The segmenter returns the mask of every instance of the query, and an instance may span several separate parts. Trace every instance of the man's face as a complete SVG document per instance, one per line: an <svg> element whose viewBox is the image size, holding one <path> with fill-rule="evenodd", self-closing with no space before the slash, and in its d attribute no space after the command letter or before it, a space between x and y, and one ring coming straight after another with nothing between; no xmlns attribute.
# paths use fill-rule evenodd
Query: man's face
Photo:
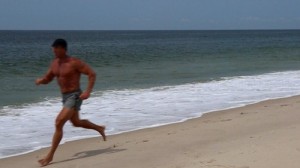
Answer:
<svg viewBox="0 0 300 168"><path fill-rule="evenodd" d="M51 48L53 49L53 52L56 58L61 58L65 56L66 54L66 49L62 47L59 46Z"/></svg>

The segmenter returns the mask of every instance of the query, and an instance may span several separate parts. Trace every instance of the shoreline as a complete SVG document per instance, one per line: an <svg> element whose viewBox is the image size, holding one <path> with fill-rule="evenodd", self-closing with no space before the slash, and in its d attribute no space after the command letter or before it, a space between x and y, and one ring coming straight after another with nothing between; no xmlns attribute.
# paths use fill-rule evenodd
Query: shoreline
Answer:
<svg viewBox="0 0 300 168"><path fill-rule="evenodd" d="M54 158L54 164L49 165L49 167L53 167L58 166L67 167L68 164L64 164L56 160L61 160L61 156L65 159L72 158L65 153L68 153L71 155L78 152L84 151L84 149L78 150L71 149L75 146L80 146L84 148L85 145L90 143L94 144L98 148L109 150L118 149L120 146L131 147L139 146L136 144L146 144L155 140L157 146L165 146L159 142L156 142L157 138L151 136L159 134L166 139L163 140L176 143L173 138L165 137L166 131L167 130L167 136L173 136L175 128L184 127L190 131L194 129L194 126L200 129L204 129L200 126L212 125L213 129L210 130L217 130L221 128L217 126L225 123L229 123L233 120L238 120L239 118L246 117L250 114L260 118L261 116L264 120L268 120L261 115L268 112L262 112L262 114L251 112L254 111L270 107L272 109L268 113L278 110L278 107L273 106L280 104L279 108L292 108L294 114L295 106L300 106L300 97L299 95L290 97L271 99L262 101L240 107L236 107L228 109L205 113L199 117L190 118L180 122L172 123L148 128L144 128L132 131L120 133L108 136L108 142L103 143L99 143L99 138L88 138L66 142L60 146L57 152L57 158ZM42 148L28 153L10 157L2 158L0 160L0 166L9 167L13 168L18 166L18 164L25 162L31 166L38 167L37 160L36 158L40 158L44 155L48 148ZM215 131L204 131L204 134L214 136ZM236 126L247 127L247 123L239 122ZM180 142L181 146L188 145L189 141L183 140L184 142ZM70 153L61 149L70 149L75 150ZM193 141L194 136L190 135L186 137L191 137L191 144ZM215 122L209 122L212 120L216 120L221 118L225 118ZM136 141L136 143L128 146L132 141ZM95 155L93 162L97 162L97 159ZM226 142L225 138L219 142ZM247 131L256 132L251 129ZM195 126L195 122L200 124ZM186 126L192 124L193 127ZM124 153L128 152L128 147ZM187 155L190 151L186 150ZM213 151L209 150L207 151L211 153ZM237 115L235 119L233 115ZM222 132L217 131L217 132L222 134ZM132 155L136 154L129 152ZM290 118L296 118L295 116ZM286 124L289 124L288 120ZM232 135L238 135L233 133ZM91 164L87 163L85 164L89 165ZM202 146L201 143L198 145ZM14 162L18 161L18 163ZM292 103L285 103L290 102Z"/></svg>
<svg viewBox="0 0 300 168"><path fill-rule="evenodd" d="M222 109L218 109L204 112L196 116L183 119L179 121L172 122L160 124L156 124L149 126L144 127L130 130L126 131L122 131L117 133L109 134L106 135L109 136L114 136L128 133L142 130L147 129L156 128L170 125L185 122L195 119L200 118L207 114L212 113L216 113L233 109L242 108L248 106L249 106L267 101L269 101L281 99L291 98L300 96L300 95L294 95L290 96L286 96L271 98L255 101L251 103L247 104L243 104L227 108ZM0 156L0 161L3 159L5 159L13 157L17 157L23 155L30 154L30 153L45 149L50 147L50 145L48 146L35 147L38 149L33 149L29 151L24 152L17 154L1 157ZM70 140L66 140L61 142L60 145L63 145L70 142L80 141L90 139L97 138L98 136L96 135L94 136L88 136L76 139L76 138Z"/></svg>
<svg viewBox="0 0 300 168"><path fill-rule="evenodd" d="M234 108L258 102L264 100L291 96L299 94L300 80L298 77L299 71L288 71L286 72L277 72L251 76L237 76L207 83L189 83L172 87L164 86L157 88L150 88L138 90L118 90L106 92L95 92L95 95L85 102L90 105L84 107L83 118L91 119L107 126L109 135L122 132L126 132L151 126L163 125L188 119L201 116L202 112L208 112L221 110L229 108ZM1 152L1 156L13 155L42 147L48 147L51 143L51 138L49 139L53 134L53 120L51 119L56 117L57 111L61 110L61 103L60 99L48 99L37 103L29 104L25 106L5 109L0 112L8 115L3 115L0 119L3 126L1 131L5 136L0 136L1 141L6 143L2 145ZM73 129L69 123L65 126L66 133L64 137L64 142L92 137L96 133L78 129ZM31 124L22 123L27 121L22 116L31 116L27 119L34 122ZM46 114L41 113L41 109L51 112ZM41 126L46 128L37 130L36 128ZM135 104L138 99L139 103Z"/></svg>

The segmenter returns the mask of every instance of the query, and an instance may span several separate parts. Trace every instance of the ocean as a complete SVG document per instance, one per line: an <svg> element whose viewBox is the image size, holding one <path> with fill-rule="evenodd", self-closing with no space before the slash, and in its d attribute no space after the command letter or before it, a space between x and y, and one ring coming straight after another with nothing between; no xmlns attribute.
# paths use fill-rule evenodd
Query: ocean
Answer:
<svg viewBox="0 0 300 168"><path fill-rule="evenodd" d="M190 118L199 117L205 113L217 110L242 106L264 100L291 96L300 94L300 30L249 30L231 31L226 31L0 31L0 157L6 157L39 149L50 145L54 128L55 117L62 107L61 100L61 95L55 81L48 85L35 87L34 80L46 72L50 62L54 57L51 50L51 43L57 38L65 38L69 43L69 55L82 59L94 68L97 74L97 82L91 98L83 102L81 117L89 119L93 122L107 125L107 134L114 134L171 123L184 121ZM67 122L63 142L90 137L99 136L96 132L73 127ZM82 76L82 89L86 88L87 78Z"/></svg>

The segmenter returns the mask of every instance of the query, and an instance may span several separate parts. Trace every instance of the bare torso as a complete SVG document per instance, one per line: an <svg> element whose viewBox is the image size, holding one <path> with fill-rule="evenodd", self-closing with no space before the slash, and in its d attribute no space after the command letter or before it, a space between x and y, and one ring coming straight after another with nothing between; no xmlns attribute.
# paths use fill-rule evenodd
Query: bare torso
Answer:
<svg viewBox="0 0 300 168"><path fill-rule="evenodd" d="M69 57L66 58L62 60L56 59L55 59L51 65L51 69L56 78L61 91L63 93L71 92L79 89L80 87L80 78L81 74L77 68L81 61L75 58Z"/></svg>
<svg viewBox="0 0 300 168"><path fill-rule="evenodd" d="M65 54L66 51L65 48L57 47L53 47L56 56L46 74L41 78L35 80L36 85L44 84L48 84L50 82L56 77L59 86L62 93L72 92L78 90L80 87L80 78L81 74L87 75L89 81L86 90L82 92L78 98L82 100L88 99L93 88L96 78L96 73L85 63L76 58L70 57ZM55 124L55 132L53 138L51 149L48 154L44 159L39 160L39 162L42 167L48 165L53 159L54 154L63 136L63 127L66 121L70 120L74 126L80 127L88 129L93 129L97 131L102 135L104 140L106 140L105 131L105 126L100 126L93 123L87 120L80 120L79 115L78 109L77 111L74 106L72 107L64 107L57 117Z"/></svg>

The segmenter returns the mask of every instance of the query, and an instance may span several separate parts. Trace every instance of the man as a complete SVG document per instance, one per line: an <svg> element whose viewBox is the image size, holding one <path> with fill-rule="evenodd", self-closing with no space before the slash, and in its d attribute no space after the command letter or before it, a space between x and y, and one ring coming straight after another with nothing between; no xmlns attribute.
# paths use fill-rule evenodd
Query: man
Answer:
<svg viewBox="0 0 300 168"><path fill-rule="evenodd" d="M50 150L47 156L43 159L39 160L40 166L45 166L49 164L53 159L54 154L63 136L63 126L69 119L75 127L79 127L96 130L98 132L102 135L104 141L106 141L105 126L100 126L93 123L87 120L81 120L79 117L79 112L82 101L89 98L93 88L96 79L96 75L94 71L85 63L77 58L71 57L67 55L67 42L63 39L56 39L52 45L53 50L55 57L51 64L49 69L44 77L40 78L35 81L36 85L44 84L48 84L50 82L56 77L63 99L63 107L56 119L55 124L55 132L52 141L52 145ZM80 88L80 78L81 74L88 75L89 82L86 90L83 93Z"/></svg>

